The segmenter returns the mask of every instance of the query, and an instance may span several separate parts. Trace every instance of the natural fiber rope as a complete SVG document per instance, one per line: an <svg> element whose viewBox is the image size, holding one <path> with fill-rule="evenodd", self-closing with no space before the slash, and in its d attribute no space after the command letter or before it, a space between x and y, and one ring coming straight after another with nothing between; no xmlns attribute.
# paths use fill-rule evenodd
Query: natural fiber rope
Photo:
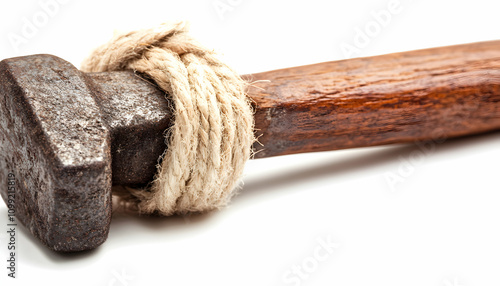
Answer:
<svg viewBox="0 0 500 286"><path fill-rule="evenodd" d="M184 22L163 24L157 29L142 30L116 36L108 43L98 48L83 63L82 70L89 72L116 71L130 69L146 75L170 96L174 107L174 122L167 137L168 145L154 181L147 189L129 189L128 193L118 192L121 201L136 208L141 213L158 213L162 215L180 214L188 212L201 212L218 208L227 204L242 173L245 163L250 158L251 146L254 141L253 130L253 115L249 101L244 92L245 83L239 75L215 57L214 52L200 45L187 35L187 29Z"/></svg>

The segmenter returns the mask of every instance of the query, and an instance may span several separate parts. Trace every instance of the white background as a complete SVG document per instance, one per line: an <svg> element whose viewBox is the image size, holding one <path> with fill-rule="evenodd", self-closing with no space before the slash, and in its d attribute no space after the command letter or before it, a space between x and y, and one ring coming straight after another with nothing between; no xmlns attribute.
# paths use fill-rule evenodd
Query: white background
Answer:
<svg viewBox="0 0 500 286"><path fill-rule="evenodd" d="M94 251L70 255L62 255L49 251L22 228L18 228L18 279L7 278L6 205L0 204L0 285L223 285L442 285L447 286L500 285L500 189L498 180L500 168L500 132L437 143L432 150L424 153L415 144L399 145L289 156L251 161L247 165L244 187L228 208L215 213L188 217L142 218L119 215L114 217L107 242ZM389 0L365 1L271 1L257 0L155 1L71 1L51 7L50 16L38 1L1 1L0 8L0 59L26 54L51 53L78 65L92 49L108 40L115 30L120 31L151 27L168 20L190 20L192 34L205 44L224 54L225 60L242 74L353 57L488 40L500 39L499 1L460 1L400 0L400 12L392 14L391 19L352 55L342 52L341 45L354 45L357 29L364 30L374 19L373 13L386 10ZM335 241L336 248L327 253L318 241ZM388 174L398 175L403 180L392 187L386 179ZM25 22L35 23L36 32L23 35ZM292 273L295 265L302 268L302 279ZM21 43L11 42L13 35L25 38ZM424 155L415 160L416 153Z"/></svg>

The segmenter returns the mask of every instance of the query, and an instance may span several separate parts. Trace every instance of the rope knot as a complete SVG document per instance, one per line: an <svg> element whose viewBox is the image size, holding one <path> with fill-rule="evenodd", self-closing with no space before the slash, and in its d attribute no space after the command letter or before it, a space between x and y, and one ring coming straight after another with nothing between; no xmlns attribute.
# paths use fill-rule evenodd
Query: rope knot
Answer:
<svg viewBox="0 0 500 286"><path fill-rule="evenodd" d="M129 69L146 75L170 96L174 106L172 127L166 132L168 145L154 180L147 189L128 189L127 193L117 193L123 203L133 206L141 213L158 213L162 215L180 214L190 212L201 212L219 208L227 204L250 156L251 146L254 141L253 128L253 116L251 106L245 94L245 83L238 74L218 59L214 52L200 45L188 35L185 22L163 24L159 28L137 31L115 36L111 41L95 50L82 64L82 70L90 72L116 71Z"/></svg>

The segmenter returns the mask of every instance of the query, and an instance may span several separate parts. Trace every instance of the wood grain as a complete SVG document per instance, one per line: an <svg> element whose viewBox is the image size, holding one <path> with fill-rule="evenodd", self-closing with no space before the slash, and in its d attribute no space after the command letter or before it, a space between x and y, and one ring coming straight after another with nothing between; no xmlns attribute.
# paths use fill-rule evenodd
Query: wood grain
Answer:
<svg viewBox="0 0 500 286"><path fill-rule="evenodd" d="M500 41L477 43L391 54L387 55L338 61L284 69L243 76L248 81L257 81L248 88L248 95L254 101L255 115L255 132L263 146L254 143L257 158L298 153L341 149L426 140L439 140L500 129Z"/></svg>

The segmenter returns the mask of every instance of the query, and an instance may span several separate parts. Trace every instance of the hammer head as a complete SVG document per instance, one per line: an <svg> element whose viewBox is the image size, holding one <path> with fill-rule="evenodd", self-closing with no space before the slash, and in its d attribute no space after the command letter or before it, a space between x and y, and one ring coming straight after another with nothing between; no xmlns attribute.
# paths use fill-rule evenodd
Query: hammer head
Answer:
<svg viewBox="0 0 500 286"><path fill-rule="evenodd" d="M146 185L153 180L159 158L166 148L164 133L171 124L171 106L165 93L152 84L129 71L102 73L82 73L69 63L52 55L35 55L4 60L0 62L0 187L0 192L5 202L14 209L16 218L47 246L56 251L71 252L92 249L103 243L107 237L111 216L111 188L113 184L138 187Z"/></svg>
<svg viewBox="0 0 500 286"><path fill-rule="evenodd" d="M85 76L70 64L55 57L46 55L7 59L0 62L0 176L1 194L6 203L9 199L7 188L9 174L14 174L16 179L14 203L15 215L31 232L50 248L59 251L78 251L94 248L104 242L108 233L111 215L111 185L110 134L101 117L99 108L92 96L92 92L85 83Z"/></svg>

